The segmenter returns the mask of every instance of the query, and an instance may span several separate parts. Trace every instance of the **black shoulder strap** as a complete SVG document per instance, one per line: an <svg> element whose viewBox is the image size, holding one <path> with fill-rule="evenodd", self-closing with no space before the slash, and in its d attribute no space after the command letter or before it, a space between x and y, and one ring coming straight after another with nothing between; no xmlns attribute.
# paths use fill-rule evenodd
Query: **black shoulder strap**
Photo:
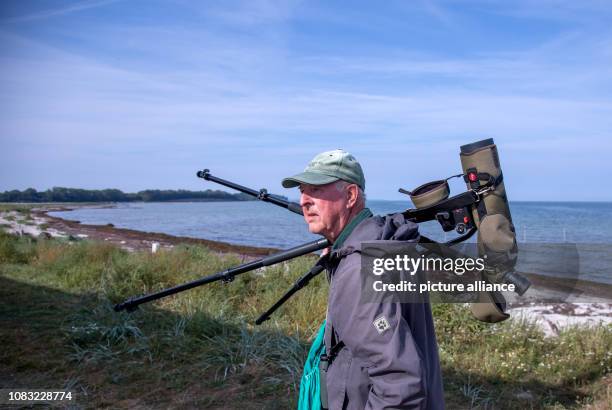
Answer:
<svg viewBox="0 0 612 410"><path fill-rule="evenodd" d="M343 341L337 341L336 338L336 333L332 323L330 323L331 327L330 326L331 338L331 346L332 346L329 351L330 352L326 352L328 359L329 364L331 364L334 360L337 355L342 349L345 345Z"/></svg>

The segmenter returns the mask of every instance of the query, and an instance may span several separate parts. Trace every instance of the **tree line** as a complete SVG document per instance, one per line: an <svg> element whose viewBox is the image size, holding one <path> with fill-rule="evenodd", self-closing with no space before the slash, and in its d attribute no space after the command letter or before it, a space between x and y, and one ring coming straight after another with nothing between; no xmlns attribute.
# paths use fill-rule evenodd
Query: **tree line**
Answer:
<svg viewBox="0 0 612 410"><path fill-rule="evenodd" d="M175 201L234 201L253 200L254 198L241 193L233 194L219 190L192 191L186 190L146 190L135 193L125 193L118 189L91 190L74 188L54 187L45 191L38 191L32 188L29 188L23 191L15 190L0 192L0 202L32 202L36 203L49 202L128 202L137 201L152 202Z"/></svg>

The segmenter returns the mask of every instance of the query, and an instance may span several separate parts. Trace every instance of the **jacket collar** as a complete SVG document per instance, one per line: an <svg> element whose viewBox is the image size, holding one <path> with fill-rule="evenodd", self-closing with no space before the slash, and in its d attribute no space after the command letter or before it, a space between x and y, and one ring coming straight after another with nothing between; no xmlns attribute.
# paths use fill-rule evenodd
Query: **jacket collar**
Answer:
<svg viewBox="0 0 612 410"><path fill-rule="evenodd" d="M355 228L358 225L364 220L374 215L372 213L369 208L365 208L359 212L344 228L336 240L333 245L332 250L336 250L343 246L345 241Z"/></svg>

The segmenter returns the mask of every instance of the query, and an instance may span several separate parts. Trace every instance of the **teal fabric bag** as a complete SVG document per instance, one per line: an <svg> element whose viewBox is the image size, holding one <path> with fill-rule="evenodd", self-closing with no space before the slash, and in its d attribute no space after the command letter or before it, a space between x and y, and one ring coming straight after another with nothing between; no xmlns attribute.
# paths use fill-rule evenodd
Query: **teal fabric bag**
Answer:
<svg viewBox="0 0 612 410"><path fill-rule="evenodd" d="M322 324L312 345L305 363L300 385L298 406L297 407L298 410L321 410L319 375L319 364L321 355L325 352L324 336L325 324L325 320Z"/></svg>

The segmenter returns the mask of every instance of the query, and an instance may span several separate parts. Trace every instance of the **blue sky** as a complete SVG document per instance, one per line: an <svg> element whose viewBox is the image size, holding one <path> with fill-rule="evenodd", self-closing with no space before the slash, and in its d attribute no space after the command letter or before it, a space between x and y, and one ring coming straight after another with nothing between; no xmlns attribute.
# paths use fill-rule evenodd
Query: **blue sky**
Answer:
<svg viewBox="0 0 612 410"><path fill-rule="evenodd" d="M34 188L42 190L55 186L90 188L117 188L130 192L148 188L196 190L219 187L195 178L195 171L209 167L215 175L257 188L288 194L280 185L281 178L300 171L317 152L340 147L355 154L366 172L369 199L402 199L397 187L413 188L424 182L460 172L459 145L490 137L498 144L510 200L612 200L612 38L612 3L606 1L517 0L344 2L284 1L19 1L4 1L0 5L0 190Z"/></svg>

